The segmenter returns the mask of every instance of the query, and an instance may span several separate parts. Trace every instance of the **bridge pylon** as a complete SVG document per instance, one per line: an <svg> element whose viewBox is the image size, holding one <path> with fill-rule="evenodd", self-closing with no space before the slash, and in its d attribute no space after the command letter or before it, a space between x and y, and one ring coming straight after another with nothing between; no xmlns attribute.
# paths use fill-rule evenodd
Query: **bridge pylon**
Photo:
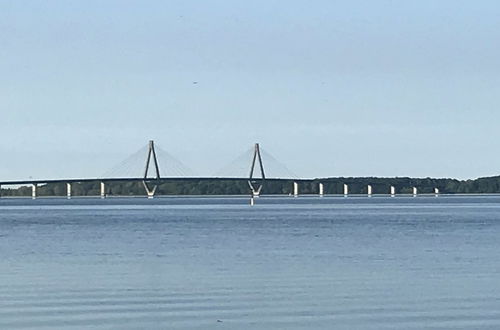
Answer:
<svg viewBox="0 0 500 330"><path fill-rule="evenodd" d="M252 198L259 197L263 187L265 179L265 173L261 156L259 144L255 143L253 155L248 183L252 194ZM261 176L259 180L259 178L254 178L254 173L256 166L255 166L258 160L258 164L260 171Z"/></svg>
<svg viewBox="0 0 500 330"><path fill-rule="evenodd" d="M153 198L158 187L160 179L161 179L159 166L154 145L154 141L150 139L149 144L148 153L146 161L144 175L143 184L147 194L148 198ZM153 161L156 177L152 180L148 179L148 175L149 169L151 162L152 159ZM155 182L151 187L150 182Z"/></svg>

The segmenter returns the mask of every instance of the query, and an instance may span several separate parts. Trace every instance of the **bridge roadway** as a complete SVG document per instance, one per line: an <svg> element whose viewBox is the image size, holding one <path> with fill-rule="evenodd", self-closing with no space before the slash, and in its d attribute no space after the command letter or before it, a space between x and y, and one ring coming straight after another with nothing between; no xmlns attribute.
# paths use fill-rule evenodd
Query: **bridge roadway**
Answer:
<svg viewBox="0 0 500 330"><path fill-rule="evenodd" d="M53 183L74 183L97 182L103 182L107 183L114 182L147 181L155 182L180 181L212 181L216 180L225 181L248 181L249 177L175 177L151 178L137 177L135 178L97 178L75 179L66 179L28 180L0 181L0 186L15 185L37 185ZM285 178L265 178L265 181L284 182L311 182L317 179L307 179ZM254 178L257 182L262 179Z"/></svg>
<svg viewBox="0 0 500 330"><path fill-rule="evenodd" d="M62 183L67 185L67 197L71 198L71 185L75 183L97 182L101 184L101 197L104 198L106 194L105 184L113 182L145 182L144 184L148 197L153 197L158 184L171 181L186 182L212 181L216 180L223 181L246 181L257 182L263 180L260 178L238 177L176 177L150 178L138 177L132 178L129 177L125 178L99 178L69 179L58 179L36 180L31 179L25 180L0 181L0 187L13 185L17 186L32 185L32 197L36 198L37 185ZM324 182L330 180L327 178L311 178L307 179L291 178L265 178L264 181L277 182L293 182L293 196L299 196L299 183L311 183L316 182L318 185L318 192L320 196L324 196ZM367 185L367 195L370 196L374 195L372 185ZM348 184L344 184L344 196L349 196L349 188ZM397 194L394 186L390 186L390 196L393 197ZM418 194L418 187L412 187L412 194L415 198ZM260 195L260 188L256 191L252 188L252 195L256 196ZM434 187L434 194L436 197L440 195L439 189ZM146 182L154 183L155 186L151 191Z"/></svg>
<svg viewBox="0 0 500 330"><path fill-rule="evenodd" d="M214 181L242 181L257 182L263 180L259 178L237 177L167 177L159 178L138 177L134 178L96 178L74 179L58 179L36 180L31 179L25 180L0 181L0 187L5 186L19 186L32 185L32 197L34 200L37 196L37 186L47 184L67 184L67 197L71 199L71 185L75 183L95 182L100 184L100 194L101 198L105 198L106 194L105 184L113 182L143 182L148 197L152 199L159 184L172 181L187 182ZM315 179L272 178L266 178L265 181L284 182L294 182L294 195L298 195L298 184L301 182L311 182ZM252 189L253 196L257 196L260 195L260 188L257 192ZM320 182L320 192L323 193L323 184ZM151 188L147 182L153 183L155 185ZM251 182L249 186L253 186Z"/></svg>

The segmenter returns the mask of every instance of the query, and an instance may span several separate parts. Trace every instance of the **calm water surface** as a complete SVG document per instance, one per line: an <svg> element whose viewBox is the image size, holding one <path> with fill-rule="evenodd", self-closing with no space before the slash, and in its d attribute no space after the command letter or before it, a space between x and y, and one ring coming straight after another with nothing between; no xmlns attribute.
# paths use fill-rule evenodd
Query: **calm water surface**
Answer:
<svg viewBox="0 0 500 330"><path fill-rule="evenodd" d="M249 207L245 198L219 198L97 199L0 199L0 329L336 329L500 329L500 197L337 198L305 198L261 198L255 207Z"/></svg>

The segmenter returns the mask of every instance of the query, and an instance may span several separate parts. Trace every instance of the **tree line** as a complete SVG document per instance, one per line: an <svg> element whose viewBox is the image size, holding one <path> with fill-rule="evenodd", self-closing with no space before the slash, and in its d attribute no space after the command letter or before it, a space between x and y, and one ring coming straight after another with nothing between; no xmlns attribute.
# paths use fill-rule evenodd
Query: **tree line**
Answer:
<svg viewBox="0 0 500 330"><path fill-rule="evenodd" d="M343 194L343 184L349 185L349 194L367 194L367 185L371 185L374 194L389 194L391 185L395 187L397 194L411 194L413 187L417 187L419 193L433 193L435 188L439 189L440 193L454 194L463 193L500 193L500 176L469 180L397 177L393 178L363 177L345 177L304 180L298 180L300 194L318 194L318 183L324 183L324 194ZM247 181L215 180L207 180L193 181L164 181L158 186L157 195L244 195L250 192ZM142 182L125 182L112 182L106 183L106 194L112 196L123 196L146 195ZM95 182L72 183L72 196L100 196L100 182ZM263 190L263 194L290 194L293 190L293 180L288 181L266 181ZM66 183L51 183L38 186L37 196L66 196ZM1 192L2 196L31 196L31 186L26 186L14 188L2 187Z"/></svg>

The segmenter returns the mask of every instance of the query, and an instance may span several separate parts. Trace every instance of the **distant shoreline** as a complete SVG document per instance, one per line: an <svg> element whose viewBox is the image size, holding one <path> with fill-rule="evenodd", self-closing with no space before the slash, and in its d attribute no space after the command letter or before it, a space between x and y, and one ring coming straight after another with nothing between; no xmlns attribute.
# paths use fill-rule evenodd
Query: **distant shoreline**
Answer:
<svg viewBox="0 0 500 330"><path fill-rule="evenodd" d="M309 179L298 179L299 195L319 195L319 183L323 185L324 195L343 195L346 184L348 187L348 194L352 196L368 195L371 190L373 196L391 195L391 190L397 195L413 195L415 191L420 195L435 195L437 190L440 195L479 194L500 194L500 175L469 180L462 180L446 178L372 177L340 177ZM250 192L247 180L190 180L185 182L181 180L170 181L168 179L159 183L156 195L161 196L248 196ZM125 182L117 181L106 183L106 196L136 197L143 197L145 193L142 182ZM275 195L280 196L293 194L293 179L280 181L266 181L262 193L264 195ZM100 196L99 181L94 182L72 183L72 196ZM67 190L66 183L49 183L37 187L37 197L55 196L66 197ZM2 197L31 197L31 186L22 186L20 187L2 187L1 192Z"/></svg>

